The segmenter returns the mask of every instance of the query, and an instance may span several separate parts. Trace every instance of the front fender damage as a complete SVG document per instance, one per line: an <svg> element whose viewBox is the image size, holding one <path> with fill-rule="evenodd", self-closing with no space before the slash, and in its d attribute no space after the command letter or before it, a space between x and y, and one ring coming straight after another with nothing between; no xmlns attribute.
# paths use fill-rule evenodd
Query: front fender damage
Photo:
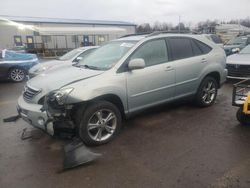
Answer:
<svg viewBox="0 0 250 188"><path fill-rule="evenodd" d="M77 127L73 119L72 118L72 112L74 105L58 105L55 101L51 101L49 100L49 96L45 96L44 103L41 109L42 112L46 112L48 119L45 123L45 131L51 135L54 136L59 135L57 136L68 137L72 137L76 136L76 127Z"/></svg>
<svg viewBox="0 0 250 188"><path fill-rule="evenodd" d="M75 105L59 105L49 101L49 97L45 97L44 104L41 110L46 112L48 116L48 120L45 124L46 131L49 131L52 125L53 129L53 135L57 135L69 138L74 139L71 143L64 145L64 156L63 169L65 170L73 168L82 165L87 164L99 158L101 154L93 152L87 147L85 145L82 141L78 136L77 131L77 127L73 114L76 114L75 109L76 111Z"/></svg>

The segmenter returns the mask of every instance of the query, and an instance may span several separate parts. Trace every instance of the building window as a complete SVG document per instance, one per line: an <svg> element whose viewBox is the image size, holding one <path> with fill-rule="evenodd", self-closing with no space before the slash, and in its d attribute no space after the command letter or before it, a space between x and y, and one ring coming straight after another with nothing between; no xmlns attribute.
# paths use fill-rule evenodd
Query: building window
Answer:
<svg viewBox="0 0 250 188"><path fill-rule="evenodd" d="M103 43L101 42L105 42L105 37L103 36L98 36L98 42Z"/></svg>
<svg viewBox="0 0 250 188"><path fill-rule="evenodd" d="M78 36L74 35L73 37L72 35L72 41L73 43L77 43L79 40L78 41Z"/></svg>
<svg viewBox="0 0 250 188"><path fill-rule="evenodd" d="M48 43L52 41L51 36L42 36L42 40L44 43Z"/></svg>

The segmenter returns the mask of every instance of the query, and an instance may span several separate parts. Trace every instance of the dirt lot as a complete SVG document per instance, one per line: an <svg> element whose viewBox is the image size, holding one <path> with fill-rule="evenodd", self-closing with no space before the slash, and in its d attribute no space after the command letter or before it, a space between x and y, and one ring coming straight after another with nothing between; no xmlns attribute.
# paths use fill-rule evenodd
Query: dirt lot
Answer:
<svg viewBox="0 0 250 188"><path fill-rule="evenodd" d="M3 118L16 114L15 106L18 97L21 93L24 83L18 84L0 81L0 188L14 188L44 187L48 188L65 187L168 187L173 188L178 187L193 188L212 187L216 188L233 187L250 187L250 128L240 126L235 117L237 108L231 106L232 83L227 83L220 91L215 105L209 108L198 109L189 103L167 105L153 109L125 122L123 130L119 136L109 144L92 149L101 153L104 156L94 163L71 170L62 172L63 151L62 146L66 141L53 138L30 126L22 120L12 123L2 123ZM34 137L27 140L20 140L22 130L27 127L31 131Z"/></svg>

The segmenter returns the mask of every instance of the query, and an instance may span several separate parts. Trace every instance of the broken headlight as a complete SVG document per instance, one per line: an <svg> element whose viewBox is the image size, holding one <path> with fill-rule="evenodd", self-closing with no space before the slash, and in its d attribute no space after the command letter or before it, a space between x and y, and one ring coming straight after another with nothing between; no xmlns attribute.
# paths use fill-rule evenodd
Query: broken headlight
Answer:
<svg viewBox="0 0 250 188"><path fill-rule="evenodd" d="M50 94L49 100L52 101L58 101L56 102L60 105L66 104L65 103L68 96L73 90L75 88L64 88L66 89L61 89L56 91L55 90L51 96Z"/></svg>

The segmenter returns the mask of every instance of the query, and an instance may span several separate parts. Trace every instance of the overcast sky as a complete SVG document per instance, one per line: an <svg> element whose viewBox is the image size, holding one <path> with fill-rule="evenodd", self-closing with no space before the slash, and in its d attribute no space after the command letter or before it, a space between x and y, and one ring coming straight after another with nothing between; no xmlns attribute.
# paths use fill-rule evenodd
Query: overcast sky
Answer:
<svg viewBox="0 0 250 188"><path fill-rule="evenodd" d="M155 21L164 22L171 22L174 24L178 23L179 15L181 16L181 21L187 23L191 22L193 24L203 20L212 19L212 20L217 19L226 21L232 19L246 18L250 16L250 0L172 0L0 0L0 15L22 16L41 17L64 18L91 19L89 20L108 20L127 21L139 24L146 22L154 23Z"/></svg>

